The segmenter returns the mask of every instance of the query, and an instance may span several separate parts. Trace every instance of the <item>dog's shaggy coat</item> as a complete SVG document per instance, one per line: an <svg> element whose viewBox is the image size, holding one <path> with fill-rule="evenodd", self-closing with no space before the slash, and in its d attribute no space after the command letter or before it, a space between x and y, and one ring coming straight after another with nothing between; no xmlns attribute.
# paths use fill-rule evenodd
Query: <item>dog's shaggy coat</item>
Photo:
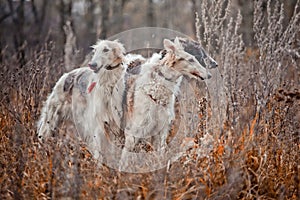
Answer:
<svg viewBox="0 0 300 200"><path fill-rule="evenodd" d="M176 96L179 92L183 76L185 75L191 78L207 79L211 76L203 66L197 61L195 57L185 52L177 37L174 43L166 39L164 41L164 46L166 53L162 59L151 59L151 61L142 65L141 73L135 83L135 87L133 99L132 111L126 120L125 139L125 149L129 151L133 151L134 147L138 140L137 138L148 138L157 135L153 138L157 138L153 143L155 149L157 150L166 146L166 140L170 126L175 117L174 109Z"/></svg>

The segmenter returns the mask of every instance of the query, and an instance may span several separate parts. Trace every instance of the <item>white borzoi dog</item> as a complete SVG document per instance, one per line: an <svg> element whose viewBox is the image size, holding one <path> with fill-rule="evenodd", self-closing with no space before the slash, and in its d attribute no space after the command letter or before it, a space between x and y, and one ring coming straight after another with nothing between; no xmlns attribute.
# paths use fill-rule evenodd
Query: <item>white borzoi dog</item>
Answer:
<svg viewBox="0 0 300 200"><path fill-rule="evenodd" d="M125 139L125 150L129 151L133 151L135 146L138 141L138 138L148 138L157 135L153 145L156 150L166 147L166 139L172 122L175 118L175 97L179 92L181 83L184 75L197 79L207 79L211 76L207 70L199 63L195 57L184 50L178 38L176 38L174 43L166 38L164 41L164 46L166 53L161 60L156 56L149 61L142 65L141 75L136 79L134 93L132 97L133 98L130 110L131 112L126 120Z"/></svg>
<svg viewBox="0 0 300 200"><path fill-rule="evenodd" d="M114 41L109 41L105 40L99 42L93 46L94 50L93 57L89 64L90 67L79 68L63 75L56 84L52 92L48 97L42 110L40 119L38 123L38 135L40 138L49 136L57 128L58 124L61 120L73 117L71 111L74 111L71 107L75 105L76 108L80 108L80 111L75 109L75 115L79 116L81 111L83 111L81 118L87 117L84 121L91 122L95 121L95 118L92 120L89 118L96 117L95 113L102 113L101 121L109 120L108 111L106 110L108 102L111 100L110 96L113 88L115 88L117 82L124 73L124 68L122 65L124 58L125 49L121 43ZM81 124L88 124L85 126L89 126L92 124L86 123ZM84 130L89 128L85 127Z"/></svg>

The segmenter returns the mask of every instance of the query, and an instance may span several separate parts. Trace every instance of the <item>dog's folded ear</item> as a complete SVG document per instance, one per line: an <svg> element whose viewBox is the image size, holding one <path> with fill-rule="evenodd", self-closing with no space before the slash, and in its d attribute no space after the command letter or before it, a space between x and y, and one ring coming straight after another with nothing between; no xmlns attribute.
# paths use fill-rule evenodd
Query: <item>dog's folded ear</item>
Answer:
<svg viewBox="0 0 300 200"><path fill-rule="evenodd" d="M176 37L174 41L175 44L177 48L183 48L181 44L181 42L180 42L178 37Z"/></svg>
<svg viewBox="0 0 300 200"><path fill-rule="evenodd" d="M122 57L125 55L126 51L125 46L124 48L123 44L120 43L115 40L114 42L113 51L116 57L124 58Z"/></svg>
<svg viewBox="0 0 300 200"><path fill-rule="evenodd" d="M114 60L111 64L111 66L105 68L108 69L110 68L110 69L114 68L123 62L123 57L118 57L118 58Z"/></svg>
<svg viewBox="0 0 300 200"><path fill-rule="evenodd" d="M121 64L123 62L125 53L126 51L124 47L121 43L116 43L118 42L114 41L115 43L113 47L113 49L114 57L117 58L113 61L112 66L115 66Z"/></svg>
<svg viewBox="0 0 300 200"><path fill-rule="evenodd" d="M167 39L164 39L163 44L164 44L164 48L168 51L175 52L176 48L175 42L174 44L171 40Z"/></svg>
<svg viewBox="0 0 300 200"><path fill-rule="evenodd" d="M168 51L170 51L175 52L176 50L183 49L183 48L180 42L178 37L176 37L173 43L172 41L168 39L164 39L163 44L164 42L164 48Z"/></svg>

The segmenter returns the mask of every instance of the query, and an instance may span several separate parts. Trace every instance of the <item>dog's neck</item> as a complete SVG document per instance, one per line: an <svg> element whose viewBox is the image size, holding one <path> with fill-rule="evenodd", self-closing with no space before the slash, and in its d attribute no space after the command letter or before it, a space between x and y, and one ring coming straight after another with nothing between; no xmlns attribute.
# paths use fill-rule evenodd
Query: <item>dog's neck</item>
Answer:
<svg viewBox="0 0 300 200"><path fill-rule="evenodd" d="M119 67L123 67L119 65L123 65L123 63L116 63L115 65L111 64L113 65L108 65L104 67L106 70L113 70Z"/></svg>
<svg viewBox="0 0 300 200"><path fill-rule="evenodd" d="M165 80L169 82L174 82L179 78L181 74L175 70L171 68L170 68L167 66L163 65L158 67L154 70L154 73L158 73L156 74Z"/></svg>
<svg viewBox="0 0 300 200"><path fill-rule="evenodd" d="M177 59L175 54L169 52L165 54L163 58L160 62L160 66L154 71L157 71L158 75L165 78L165 80L174 82L177 79L182 75L181 73L177 71L175 65L179 64L180 59Z"/></svg>
<svg viewBox="0 0 300 200"><path fill-rule="evenodd" d="M172 68L177 61L176 55L174 53L168 52L166 53L165 54L163 58L162 58L160 62L161 64L170 67L168 68Z"/></svg>
<svg viewBox="0 0 300 200"><path fill-rule="evenodd" d="M119 57L117 58L110 64L105 65L104 68L107 70L113 70L119 67L123 67L119 65L124 65L122 64L123 62L122 58Z"/></svg>
<svg viewBox="0 0 300 200"><path fill-rule="evenodd" d="M112 66L110 70L106 68L101 69L98 74L98 82L99 86L112 85L114 85L123 75L125 71L125 69L122 63L117 64L119 65L113 66Z"/></svg>

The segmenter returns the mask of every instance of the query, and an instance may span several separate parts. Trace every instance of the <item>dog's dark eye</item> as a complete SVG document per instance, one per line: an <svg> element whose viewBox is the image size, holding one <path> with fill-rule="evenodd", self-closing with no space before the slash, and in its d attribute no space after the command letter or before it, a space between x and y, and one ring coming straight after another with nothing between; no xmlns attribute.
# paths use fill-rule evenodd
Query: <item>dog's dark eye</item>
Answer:
<svg viewBox="0 0 300 200"><path fill-rule="evenodd" d="M194 59L191 58L187 60L190 62L195 62Z"/></svg>
<svg viewBox="0 0 300 200"><path fill-rule="evenodd" d="M103 51L104 53L109 51L109 49L108 48L104 48Z"/></svg>

